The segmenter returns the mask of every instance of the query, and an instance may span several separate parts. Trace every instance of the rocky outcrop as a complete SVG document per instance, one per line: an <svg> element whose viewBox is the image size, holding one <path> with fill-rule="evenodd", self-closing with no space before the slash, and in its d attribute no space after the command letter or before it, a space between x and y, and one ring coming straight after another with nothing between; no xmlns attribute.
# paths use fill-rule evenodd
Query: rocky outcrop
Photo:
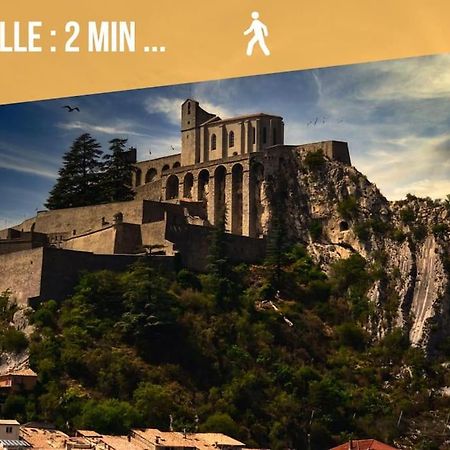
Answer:
<svg viewBox="0 0 450 450"><path fill-rule="evenodd" d="M403 327L409 334L411 344L433 350L435 342L447 333L447 325L449 321L450 285L448 267L450 244L450 206L447 202L416 198L409 195L402 201L390 202L384 197L375 185L353 167L315 155L315 159L298 147L291 158L283 159L279 172L282 176L268 176L266 188L268 198L273 205L282 199L282 208L290 213L284 216L287 230L291 238L304 242L315 260L327 272L334 261L357 252L372 264L378 264L386 275L380 280L375 280L367 293L368 298L375 306L376 312L369 325L374 336L381 337L392 327ZM269 227L270 217L266 217L265 228Z"/></svg>

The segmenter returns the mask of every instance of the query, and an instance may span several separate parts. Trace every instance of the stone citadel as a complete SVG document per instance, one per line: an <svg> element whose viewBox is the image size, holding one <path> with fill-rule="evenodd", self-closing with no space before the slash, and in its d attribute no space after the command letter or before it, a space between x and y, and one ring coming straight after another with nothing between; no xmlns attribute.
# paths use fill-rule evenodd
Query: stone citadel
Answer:
<svg viewBox="0 0 450 450"><path fill-rule="evenodd" d="M257 262L263 258L270 213L266 199L266 181L279 174L284 160L295 157L297 149L310 152L321 150L327 158L351 165L346 142L330 141L299 145L285 145L284 140L284 123L281 116L259 113L224 119L202 109L197 101L188 98L181 106L181 153L150 160L136 162L136 149L129 152L135 166L132 182L136 197L133 201L38 212L35 216L14 227L0 231L0 292L9 289L19 302L25 303L40 298L62 298L77 279L79 270L122 269L138 258L150 253L154 263L169 268L177 261L187 268L201 270L205 269L210 231L225 210L227 218L227 242L230 259L236 262Z"/></svg>

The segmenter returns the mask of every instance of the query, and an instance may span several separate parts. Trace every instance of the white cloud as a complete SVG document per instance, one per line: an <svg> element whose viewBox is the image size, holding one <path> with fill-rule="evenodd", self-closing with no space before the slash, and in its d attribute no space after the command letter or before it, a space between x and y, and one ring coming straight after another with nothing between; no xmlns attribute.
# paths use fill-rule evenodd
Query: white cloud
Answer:
<svg viewBox="0 0 450 450"><path fill-rule="evenodd" d="M145 100L145 108L148 113L153 114L162 114L172 123L178 125L181 119L181 106L186 99L182 98L151 97ZM202 94L198 95L194 93L193 98L198 101L203 109L213 114L220 116L222 118L231 117L236 114L231 112L223 106L216 104L207 97L205 91Z"/></svg>
<svg viewBox="0 0 450 450"><path fill-rule="evenodd" d="M117 124L113 126L109 125L95 125L88 123L80 121L76 121L72 122L68 122L56 124L59 128L67 130L82 130L86 132L96 132L109 135L126 135L146 137L151 137L147 134L138 132L133 129L133 124L125 122Z"/></svg>
<svg viewBox="0 0 450 450"><path fill-rule="evenodd" d="M0 147L1 158L0 159L0 168L11 170L18 172L26 173L46 178L55 179L57 168L55 161L48 154L12 146L1 142Z"/></svg>

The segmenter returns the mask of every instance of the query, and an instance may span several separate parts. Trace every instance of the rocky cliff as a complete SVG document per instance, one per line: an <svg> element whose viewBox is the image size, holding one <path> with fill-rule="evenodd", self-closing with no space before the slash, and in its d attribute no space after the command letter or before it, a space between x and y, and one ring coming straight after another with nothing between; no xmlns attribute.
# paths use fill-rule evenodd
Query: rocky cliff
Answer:
<svg viewBox="0 0 450 450"><path fill-rule="evenodd" d="M291 238L305 243L314 259L326 271L330 271L330 264L340 258L346 258L355 253L359 253L380 273L366 294L373 310L367 327L375 337L380 337L392 327L401 327L409 333L411 343L431 351L448 331L450 291L449 262L450 242L450 202L417 198L410 195L403 201L390 202L383 196L376 186L355 168L328 159L319 152L313 154L298 148L293 153L293 158L281 159L280 176L267 177L264 188L265 194L266 210L273 212L277 202L279 208L290 213L283 215L287 232ZM264 224L267 231L270 227L271 218L268 213Z"/></svg>

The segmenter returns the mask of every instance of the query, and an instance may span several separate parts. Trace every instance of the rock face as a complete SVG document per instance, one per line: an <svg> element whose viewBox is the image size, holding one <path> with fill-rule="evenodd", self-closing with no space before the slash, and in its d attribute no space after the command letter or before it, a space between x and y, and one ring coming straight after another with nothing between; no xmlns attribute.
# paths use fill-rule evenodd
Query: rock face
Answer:
<svg viewBox="0 0 450 450"><path fill-rule="evenodd" d="M265 186L267 203L274 203L267 210L275 211L275 197L282 198L282 209L290 212L284 216L286 227L291 238L304 242L313 258L327 272L334 261L358 253L372 264L378 263L386 275L373 283L367 294L369 300L376 308L369 327L374 336L381 337L392 327L401 327L408 332L412 344L433 351L436 342L448 333L450 290L449 271L450 233L450 202L418 198L408 195L406 200L390 202L381 194L377 187L353 167L305 152L299 147L290 158L282 161L278 177L268 177ZM269 228L270 216L268 214L264 228Z"/></svg>

